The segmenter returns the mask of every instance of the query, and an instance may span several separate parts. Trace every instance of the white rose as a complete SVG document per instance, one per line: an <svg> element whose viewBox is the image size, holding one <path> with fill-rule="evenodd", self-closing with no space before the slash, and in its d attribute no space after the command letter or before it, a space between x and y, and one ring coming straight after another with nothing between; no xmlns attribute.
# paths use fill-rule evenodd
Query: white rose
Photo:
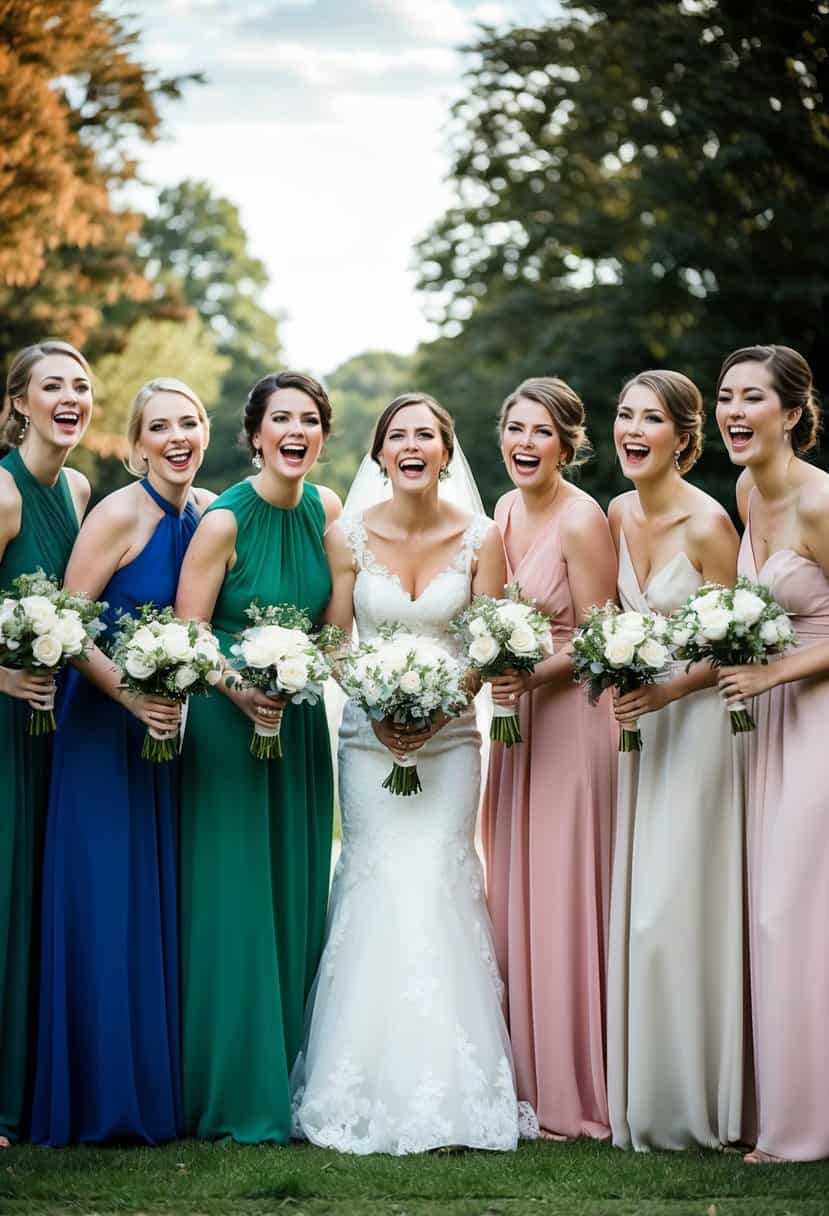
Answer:
<svg viewBox="0 0 829 1216"><path fill-rule="evenodd" d="M542 653L550 657L554 652L554 646L552 634L550 630L548 630L539 637L539 647Z"/></svg>
<svg viewBox="0 0 829 1216"><path fill-rule="evenodd" d="M36 634L46 634L57 619L57 612L52 602L46 596L33 595L22 597L20 602Z"/></svg>
<svg viewBox="0 0 829 1216"><path fill-rule="evenodd" d="M387 679L392 677L403 670L408 664L409 655L407 651L388 644L378 653L378 664L383 674Z"/></svg>
<svg viewBox="0 0 829 1216"><path fill-rule="evenodd" d="M209 663L218 663L220 660L220 650L213 638L208 636L202 636L197 641L194 647L194 656Z"/></svg>
<svg viewBox="0 0 829 1216"><path fill-rule="evenodd" d="M742 588L734 592L732 612L735 620L750 626L757 622L764 612L766 605L762 598L755 594Z"/></svg>
<svg viewBox="0 0 829 1216"><path fill-rule="evenodd" d="M403 673L400 680L399 686L402 691L409 694L415 694L421 691L422 684L420 676L418 672L414 670L408 670Z"/></svg>
<svg viewBox="0 0 829 1216"><path fill-rule="evenodd" d="M489 664L497 657L500 649L496 640L490 633L475 639L469 648L469 655L472 661L482 666Z"/></svg>
<svg viewBox="0 0 829 1216"><path fill-rule="evenodd" d="M720 607L722 592L718 587L714 589L704 592L694 598L692 602L693 611L697 613L703 612Z"/></svg>
<svg viewBox="0 0 829 1216"><path fill-rule="evenodd" d="M198 679L198 673L191 667L186 665L178 668L175 675L175 684L176 688L183 690L191 686Z"/></svg>
<svg viewBox="0 0 829 1216"><path fill-rule="evenodd" d="M127 657L125 666L128 674L136 680L144 680L153 674L156 669L156 665L151 657L135 651L131 651Z"/></svg>
<svg viewBox="0 0 829 1216"><path fill-rule="evenodd" d="M795 636L795 631L788 616L784 614L780 614L775 620L780 641L784 642L791 641Z"/></svg>
<svg viewBox="0 0 829 1216"><path fill-rule="evenodd" d="M665 617L660 614L655 614L652 621L652 635L657 638L662 638L666 635L668 628L668 623Z"/></svg>
<svg viewBox="0 0 829 1216"><path fill-rule="evenodd" d="M635 644L626 634L616 634L607 639L605 646L605 656L612 667L623 667L630 663L634 657L635 649Z"/></svg>
<svg viewBox="0 0 829 1216"><path fill-rule="evenodd" d="M471 620L469 624L469 632L474 637L480 637L489 632L486 621L483 618L477 617Z"/></svg>
<svg viewBox="0 0 829 1216"><path fill-rule="evenodd" d="M508 643L510 650L515 654L519 655L531 653L536 650L537 646L535 635L531 627L527 623L516 625L509 638Z"/></svg>
<svg viewBox="0 0 829 1216"><path fill-rule="evenodd" d="M672 629L671 639L674 645L678 647L684 647L688 642L691 636L691 630L686 626L677 626Z"/></svg>
<svg viewBox="0 0 829 1216"><path fill-rule="evenodd" d="M63 653L63 648L60 641L50 633L44 633L37 637L32 647L33 656L40 663L47 666L55 666L61 658Z"/></svg>
<svg viewBox="0 0 829 1216"><path fill-rule="evenodd" d="M764 622L761 626L759 632L761 640L767 645L777 645L780 639L777 622L774 618Z"/></svg>
<svg viewBox="0 0 829 1216"><path fill-rule="evenodd" d="M257 636L245 638L240 646L241 654L245 665L260 670L264 669L272 665L275 659L271 649Z"/></svg>
<svg viewBox="0 0 829 1216"><path fill-rule="evenodd" d="M634 646L643 641L646 635L643 615L636 612L622 612L615 617L615 633L628 639L633 642Z"/></svg>
<svg viewBox="0 0 829 1216"><path fill-rule="evenodd" d="M139 626L133 635L130 644L131 647L136 647L144 651L151 651L156 647L158 639L156 635L151 629L146 626Z"/></svg>
<svg viewBox="0 0 829 1216"><path fill-rule="evenodd" d="M0 629L7 622L14 617L16 605L16 601L6 597L0 604Z"/></svg>
<svg viewBox="0 0 829 1216"><path fill-rule="evenodd" d="M649 638L640 646L638 651L639 657L647 666L653 669L659 669L665 666L669 656L667 648L654 638Z"/></svg>
<svg viewBox="0 0 829 1216"><path fill-rule="evenodd" d="M302 631L275 625L262 627L263 640L281 658L295 658L301 655L308 647L308 638Z"/></svg>
<svg viewBox="0 0 829 1216"><path fill-rule="evenodd" d="M173 660L191 657L192 649L190 644L188 630L186 626L175 623L168 623L164 628L161 637L161 641L166 655Z"/></svg>
<svg viewBox="0 0 829 1216"><path fill-rule="evenodd" d="M278 679L281 686L288 692L297 692L306 686L308 679L308 665L305 659L299 656L284 658L279 662L277 668Z"/></svg>
<svg viewBox="0 0 829 1216"><path fill-rule="evenodd" d="M724 639L733 620L731 613L727 609L715 607L698 612L699 626L701 634L709 641L716 641Z"/></svg>
<svg viewBox="0 0 829 1216"><path fill-rule="evenodd" d="M496 611L499 619L506 624L517 626L526 623L532 611L532 607L513 601L508 601L498 606Z"/></svg>
<svg viewBox="0 0 829 1216"><path fill-rule="evenodd" d="M86 637L86 632L80 618L76 612L69 610L64 610L59 613L51 632L60 642L65 652L69 654L79 654L83 648Z"/></svg>

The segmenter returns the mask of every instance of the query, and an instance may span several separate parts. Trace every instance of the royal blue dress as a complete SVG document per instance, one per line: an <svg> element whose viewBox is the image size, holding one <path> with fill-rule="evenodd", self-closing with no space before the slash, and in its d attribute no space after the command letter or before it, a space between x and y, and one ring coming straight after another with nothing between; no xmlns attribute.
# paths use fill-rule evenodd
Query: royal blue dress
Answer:
<svg viewBox="0 0 829 1216"><path fill-rule="evenodd" d="M153 1144L176 1137L181 1126L177 878L178 864L178 761L155 764L140 759L145 725L72 669L62 691L54 750L43 885L42 974L32 1140L43 1145L124 1141ZM160 608L173 603L183 557L199 518L190 502L182 512L161 498L146 480L140 484L165 513L147 544L134 560L116 572L100 597L108 602L107 624L150 601Z"/></svg>

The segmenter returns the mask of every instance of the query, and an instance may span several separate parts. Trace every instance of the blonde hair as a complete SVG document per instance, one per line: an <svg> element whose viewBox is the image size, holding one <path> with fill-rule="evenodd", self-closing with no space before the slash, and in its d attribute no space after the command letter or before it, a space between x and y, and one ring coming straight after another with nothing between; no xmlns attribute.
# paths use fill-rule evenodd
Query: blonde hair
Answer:
<svg viewBox="0 0 829 1216"><path fill-rule="evenodd" d="M651 369L638 374L627 381L618 397L620 405L627 394L636 385L651 390L668 414L680 438L687 437L688 443L680 452L677 466L680 473L684 475L700 457L703 448L704 430L704 407L701 393L696 384L682 373L663 369Z"/></svg>
<svg viewBox="0 0 829 1216"><path fill-rule="evenodd" d="M26 396L34 367L43 359L52 355L64 355L75 360L92 382L92 375L90 367L82 353L70 344L56 339L48 339L21 349L14 358L6 378L5 401L10 411L4 430L3 438L9 446L19 446L25 432L28 419L15 408L14 401Z"/></svg>
<svg viewBox="0 0 829 1216"><path fill-rule="evenodd" d="M585 428L585 409L582 400L571 386L558 377L532 377L522 382L503 402L498 419L499 434L503 435L510 409L522 398L532 401L546 409L554 423L565 459L562 464L575 467L591 457L592 447Z"/></svg>
<svg viewBox="0 0 829 1216"><path fill-rule="evenodd" d="M147 472L147 461L138 455L137 448L142 428L145 408L155 395L161 392L175 393L187 399L194 406L205 431L205 436L209 437L210 425L206 410L198 395L184 382L173 377L159 377L146 382L136 393L131 403L126 430L129 451L124 463L129 472L138 477L144 477Z"/></svg>

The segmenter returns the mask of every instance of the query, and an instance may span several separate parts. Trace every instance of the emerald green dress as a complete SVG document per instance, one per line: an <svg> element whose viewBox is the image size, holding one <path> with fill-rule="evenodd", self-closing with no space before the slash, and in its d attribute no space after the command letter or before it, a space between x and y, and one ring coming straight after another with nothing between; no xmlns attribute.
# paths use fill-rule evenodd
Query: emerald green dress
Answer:
<svg viewBox="0 0 829 1216"><path fill-rule="evenodd" d="M26 732L31 709L26 702L0 694L0 1134L14 1140L26 1132L30 1110L37 1006L37 948L39 941L40 878L51 759L51 736L32 737ZM47 574L62 579L79 527L66 476L62 471L54 487L42 484L31 474L15 448L0 463L13 478L23 500L20 533L7 546L0 560L0 597L18 575L42 568Z"/></svg>
<svg viewBox="0 0 829 1216"><path fill-rule="evenodd" d="M287 1142L290 1132L289 1070L302 1044L304 1007L322 949L329 882L333 803L332 769L325 706L289 705L284 712L281 733L284 759L259 761L249 751L254 724L222 693L215 689L210 696L191 700L183 751L181 847L182 1056L185 1129L201 1137L229 1136L240 1143ZM324 510L316 487L307 484L295 509L273 508L245 480L223 493L208 510L231 510L237 521L236 561L220 588L212 623L225 653L248 621L244 611L255 599L262 605L289 602L319 619L331 594L330 574L323 549Z"/></svg>

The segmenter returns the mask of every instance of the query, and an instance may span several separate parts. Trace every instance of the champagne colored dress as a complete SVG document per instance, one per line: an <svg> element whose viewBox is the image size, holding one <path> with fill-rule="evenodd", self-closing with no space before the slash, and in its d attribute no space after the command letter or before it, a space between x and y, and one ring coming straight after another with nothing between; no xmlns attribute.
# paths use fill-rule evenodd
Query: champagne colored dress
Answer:
<svg viewBox="0 0 829 1216"><path fill-rule="evenodd" d="M750 960L758 1114L757 1148L776 1156L801 1161L829 1158L829 1048L827 1044L827 1011L829 1007L829 755L826 724L829 719L829 677L825 674L777 686L752 701L756 730L749 737L747 827ZM740 550L739 572L766 585L792 619L799 649L829 641L829 579L818 564L788 549L776 550L758 570L752 551L750 514Z"/></svg>
<svg viewBox="0 0 829 1216"><path fill-rule="evenodd" d="M538 688L520 698L520 724L524 742L509 749L493 743L483 810L483 837L488 879L488 895L499 965L506 984L506 1005L516 1071L518 1097L534 1106L541 1129L571 1137L586 1135L604 1139L609 1133L605 1072L605 989L611 855L618 739L609 695L592 707L583 688L575 685L562 689ZM563 510L549 522L509 577L551 617L556 648L567 646L577 622L559 537ZM499 503L495 520L506 537L517 490ZM580 492L579 501L594 501Z"/></svg>
<svg viewBox="0 0 829 1216"><path fill-rule="evenodd" d="M693 693L641 718L642 752L620 754L610 929L608 984L608 1086L613 1143L620 1147L681 1149L695 1145L713 1147L742 1138L744 1023L743 857L744 807L742 740L731 735L727 711L715 687ZM640 589L623 531L620 536L619 593L624 610L670 614L702 585L702 577L685 553L679 552Z"/></svg>
<svg viewBox="0 0 829 1216"><path fill-rule="evenodd" d="M0 694L0 755L2 759L2 787L0 791L0 1134L14 1140L27 1131L34 1066L42 854L52 748L52 735L33 737L26 733L31 708L23 701ZM47 575L62 578L78 531L78 520L65 473L61 472L55 486L42 485L29 471L16 448L2 460L2 466L14 479L23 501L20 534L8 544L0 562L0 596L17 576L42 568Z"/></svg>
<svg viewBox="0 0 829 1216"><path fill-rule="evenodd" d="M284 712L281 733L284 758L258 761L249 751L253 724L222 692L216 691L191 703L183 751L181 896L182 1044L185 1129L199 1137L230 1137L241 1143L286 1142L292 1125L288 1074L302 1043L305 1004L322 950L329 882L333 805L333 779L325 705L289 705ZM323 548L324 510L316 487L306 483L301 501L293 510L274 507L260 497L249 480L225 491L207 510L231 510L237 520L236 563L226 576L214 609L213 626L226 655L237 633L250 624L244 611L255 599L262 605L291 602L318 620L330 598L331 580Z"/></svg>

